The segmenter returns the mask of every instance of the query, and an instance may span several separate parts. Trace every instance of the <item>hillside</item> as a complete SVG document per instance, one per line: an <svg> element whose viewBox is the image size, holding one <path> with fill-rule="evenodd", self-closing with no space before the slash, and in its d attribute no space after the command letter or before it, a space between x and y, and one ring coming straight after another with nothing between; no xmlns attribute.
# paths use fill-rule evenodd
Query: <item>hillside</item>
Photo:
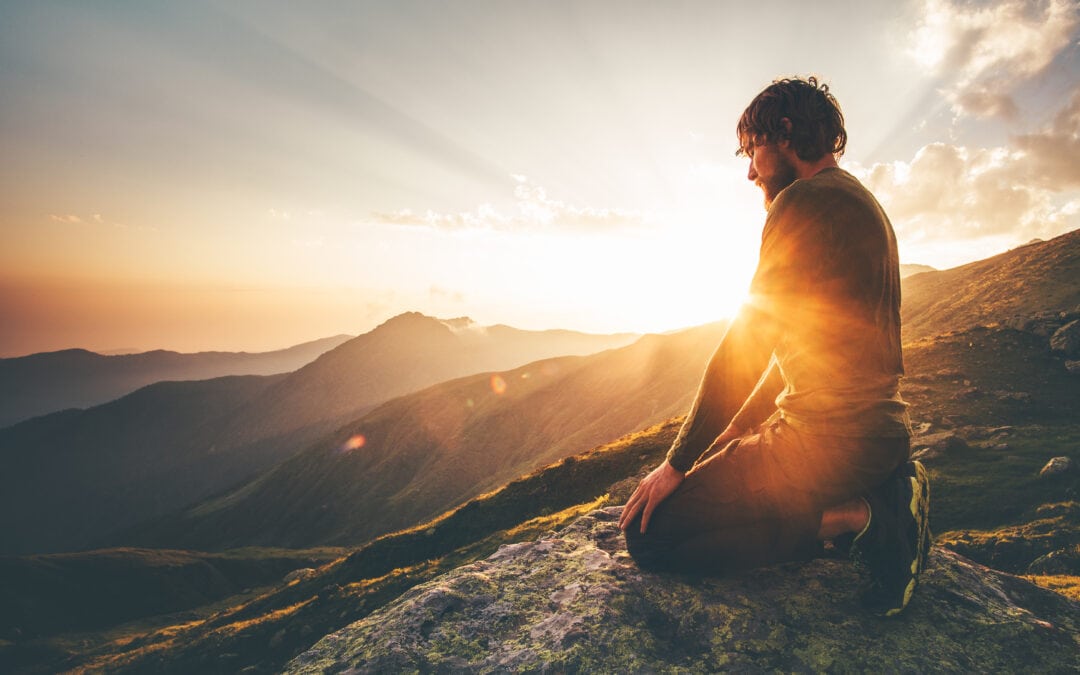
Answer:
<svg viewBox="0 0 1080 675"><path fill-rule="evenodd" d="M269 377L155 384L108 404L81 411L69 411L31 420L0 431L0 480L12 487L0 496L1 553L61 552L83 549L109 533L179 509L258 474L390 398L497 364L515 366L542 355L601 349L626 343L632 336L598 336L562 331L521 331L506 327L479 328L464 318L447 322L413 313L393 318L366 334L350 340L293 373Z"/></svg>
<svg viewBox="0 0 1080 675"><path fill-rule="evenodd" d="M948 270L920 273L903 280L903 337L905 342L980 325L1002 324L1017 327L1042 314L1077 310L1080 306L1080 229L1047 241L1035 242L993 257Z"/></svg>
<svg viewBox="0 0 1080 675"><path fill-rule="evenodd" d="M163 382L148 386L118 400L85 411L71 410L43 416L0 430L0 554L79 549L88 545L92 539L114 528L130 525L149 515L175 509L196 498L207 495L244 476L245 467L231 463L229 457L218 454L206 437L219 423L284 375L272 376L237 376L193 382Z"/></svg>
<svg viewBox="0 0 1080 675"><path fill-rule="evenodd" d="M646 337L629 346L586 357L569 357L533 363L518 369L454 380L390 402L247 484L176 517L149 523L115 539L112 543L214 549L245 545L302 546L360 544L378 535L418 523L538 467L678 414L690 405L702 369L723 331L719 324L671 335Z"/></svg>
<svg viewBox="0 0 1080 675"><path fill-rule="evenodd" d="M271 451L287 457L385 401L451 379L485 371L507 369L555 356L589 354L628 344L638 336L626 334L594 335L565 331L525 331L504 326L481 327L465 317L445 321L413 312L396 316L372 330L337 347L275 384L228 421L219 431L216 441L219 445L263 453Z"/></svg>
<svg viewBox="0 0 1080 675"><path fill-rule="evenodd" d="M155 382L211 379L231 375L267 375L291 372L310 362L323 353L349 340L352 336L341 335L305 343L281 350L258 353L203 352L187 354L161 350L125 355L104 355L80 349L34 354L22 357L0 359L0 428L34 417L70 408L87 408L111 401Z"/></svg>

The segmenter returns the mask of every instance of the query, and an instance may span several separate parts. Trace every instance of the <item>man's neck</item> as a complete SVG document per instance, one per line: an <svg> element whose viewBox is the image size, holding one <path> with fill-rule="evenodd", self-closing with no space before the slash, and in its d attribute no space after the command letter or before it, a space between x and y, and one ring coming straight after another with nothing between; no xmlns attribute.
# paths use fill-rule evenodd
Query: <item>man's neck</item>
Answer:
<svg viewBox="0 0 1080 675"><path fill-rule="evenodd" d="M826 169L839 167L834 155L830 154L826 154L821 158L813 162L807 162L797 158L793 164L796 171L796 177L799 179L807 179Z"/></svg>

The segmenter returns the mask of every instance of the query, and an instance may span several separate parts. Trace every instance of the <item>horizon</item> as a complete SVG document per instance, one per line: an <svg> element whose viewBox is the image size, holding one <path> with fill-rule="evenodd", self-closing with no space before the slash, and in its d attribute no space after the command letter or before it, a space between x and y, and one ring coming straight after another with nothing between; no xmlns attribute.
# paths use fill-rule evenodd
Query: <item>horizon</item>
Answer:
<svg viewBox="0 0 1080 675"><path fill-rule="evenodd" d="M715 321L736 311L750 280L764 217L760 192L745 179L746 161L733 157L735 120L752 97L777 76L816 74L832 88L844 110L850 141L842 163L881 199L896 229L902 262L947 269L1080 228L1080 8L1065 0L971 4L938 0L797 6L775 1L740 8L693 1L677 12L637 1L619 6L618 20L603 2L495 3L482 0L434 11L417 2L297 10L287 4L0 5L3 172L0 188L0 357L76 348L94 351L271 351L338 334L358 335L405 311L533 330L557 328L593 333L665 332ZM742 26L774 26L768 40ZM830 35L827 50L812 35Z"/></svg>

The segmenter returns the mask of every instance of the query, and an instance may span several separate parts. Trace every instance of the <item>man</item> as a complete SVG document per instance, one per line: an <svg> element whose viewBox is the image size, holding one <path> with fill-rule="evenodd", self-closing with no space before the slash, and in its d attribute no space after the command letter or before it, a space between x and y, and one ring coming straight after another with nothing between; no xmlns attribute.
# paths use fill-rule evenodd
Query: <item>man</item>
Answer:
<svg viewBox="0 0 1080 675"><path fill-rule="evenodd" d="M861 594L864 604L884 615L898 614L908 604L930 547L928 517L929 488L924 467L910 460L910 421L898 388L903 369L900 341L900 284L895 236L887 216L870 192L836 163L847 142L841 109L827 87L814 78L777 80L754 99L738 121L739 154L750 159L748 178L763 190L767 212L758 266L751 284L750 299L733 321L706 369L696 400L664 463L642 480L619 519L631 554L642 568L711 573L813 557L823 540L834 540L869 568L869 582Z"/></svg>

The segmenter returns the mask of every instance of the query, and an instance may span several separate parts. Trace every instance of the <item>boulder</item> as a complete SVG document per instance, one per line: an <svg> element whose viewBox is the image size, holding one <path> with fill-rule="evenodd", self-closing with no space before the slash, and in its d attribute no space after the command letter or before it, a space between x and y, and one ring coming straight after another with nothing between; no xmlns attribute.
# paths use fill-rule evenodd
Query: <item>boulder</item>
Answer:
<svg viewBox="0 0 1080 675"><path fill-rule="evenodd" d="M1050 339L1050 346L1052 350L1065 356L1076 356L1080 355L1080 320L1074 320L1058 329L1054 332Z"/></svg>
<svg viewBox="0 0 1080 675"><path fill-rule="evenodd" d="M411 590L366 618L327 636L289 663L286 672L600 672L833 671L856 672L1076 672L1080 667L1080 603L1016 577L986 568L945 549L935 548L921 584L907 610L897 618L881 619L861 609L854 593L860 578L850 561L833 559L777 565L715 580L642 572L628 556L616 524L620 507L591 512L548 539L502 547L488 559L464 566Z"/></svg>
<svg viewBox="0 0 1080 675"><path fill-rule="evenodd" d="M1040 471L1040 477L1046 477L1059 475L1068 473L1074 470L1074 464L1070 457L1061 456L1055 457L1049 460Z"/></svg>
<svg viewBox="0 0 1080 675"><path fill-rule="evenodd" d="M967 450L969 446L965 439L953 432L946 431L916 436L912 439L913 458L921 460L934 459L945 454Z"/></svg>

